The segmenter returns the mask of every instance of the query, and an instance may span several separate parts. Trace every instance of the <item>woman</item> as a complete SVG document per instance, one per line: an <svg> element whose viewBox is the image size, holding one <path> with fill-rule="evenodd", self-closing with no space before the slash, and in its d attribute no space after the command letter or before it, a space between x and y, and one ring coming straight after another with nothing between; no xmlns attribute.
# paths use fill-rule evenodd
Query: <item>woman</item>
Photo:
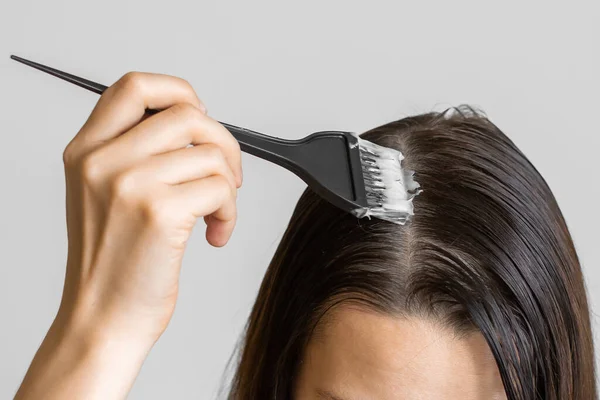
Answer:
<svg viewBox="0 0 600 400"><path fill-rule="evenodd" d="M229 399L252 399L595 399L594 360L589 314L582 272L567 228L549 187L529 161L494 124L466 106L453 113L432 113L402 119L366 132L362 137L382 145L399 149L423 190L414 200L415 216L404 226L375 219L358 219L326 203L309 190L303 193L264 279L249 321ZM125 397L151 347L167 326L176 302L179 270L187 239L198 216L205 218L207 241L216 247L225 245L234 227L236 191L242 182L239 146L226 129L206 115L206 109L187 82L171 76L130 72L105 91L83 127L64 151L69 249L63 296L59 311L17 394L16 399L112 399ZM145 108L165 109L151 118L144 117Z"/></svg>

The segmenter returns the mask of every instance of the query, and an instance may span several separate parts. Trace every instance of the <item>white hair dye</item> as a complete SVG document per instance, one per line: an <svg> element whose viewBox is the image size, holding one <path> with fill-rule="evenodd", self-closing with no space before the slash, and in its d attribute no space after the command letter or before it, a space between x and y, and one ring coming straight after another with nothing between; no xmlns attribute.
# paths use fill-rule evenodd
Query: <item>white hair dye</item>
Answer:
<svg viewBox="0 0 600 400"><path fill-rule="evenodd" d="M414 215L413 198L421 192L419 183L414 180L414 171L404 169L402 165L403 155L400 151L375 144L355 135L358 139L358 144L360 152L368 206L355 209L350 212L355 216L360 218L372 216L384 220L403 225Z"/></svg>

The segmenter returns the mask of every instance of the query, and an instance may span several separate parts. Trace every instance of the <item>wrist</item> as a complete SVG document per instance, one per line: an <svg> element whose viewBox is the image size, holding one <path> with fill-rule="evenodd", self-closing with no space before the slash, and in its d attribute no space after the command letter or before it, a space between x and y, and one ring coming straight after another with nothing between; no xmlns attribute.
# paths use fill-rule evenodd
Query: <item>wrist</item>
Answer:
<svg viewBox="0 0 600 400"><path fill-rule="evenodd" d="M104 312L95 312L78 308L66 310L61 307L50 329L54 331L56 335L78 346L83 353L94 353L100 351L109 351L122 347L126 347L140 354L146 354L152 347L160 335L154 329L150 329L143 323L136 324L134 319L116 313Z"/></svg>
<svg viewBox="0 0 600 400"><path fill-rule="evenodd" d="M125 398L131 387L153 343L141 340L129 334L124 334L112 329L107 329L102 326L76 323L74 319L65 317L64 313L59 312L36 354L19 390L15 398L19 400L43 398L48 399L90 399Z"/></svg>

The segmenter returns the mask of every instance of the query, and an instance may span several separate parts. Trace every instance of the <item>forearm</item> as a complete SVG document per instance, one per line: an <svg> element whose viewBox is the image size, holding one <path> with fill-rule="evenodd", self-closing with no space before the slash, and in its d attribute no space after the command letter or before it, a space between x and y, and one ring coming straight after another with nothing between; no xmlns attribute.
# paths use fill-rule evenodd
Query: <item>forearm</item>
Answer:
<svg viewBox="0 0 600 400"><path fill-rule="evenodd" d="M126 397L153 343L144 342L112 329L108 330L99 326L87 328L80 327L63 322L57 317L36 354L16 395L14 400L49 399L100 399L104 400L121 399Z"/></svg>

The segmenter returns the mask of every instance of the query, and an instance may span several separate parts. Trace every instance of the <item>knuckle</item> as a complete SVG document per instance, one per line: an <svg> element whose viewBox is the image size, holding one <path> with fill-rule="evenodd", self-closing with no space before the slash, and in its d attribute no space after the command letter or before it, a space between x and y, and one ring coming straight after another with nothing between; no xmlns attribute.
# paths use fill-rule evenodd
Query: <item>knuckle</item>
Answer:
<svg viewBox="0 0 600 400"><path fill-rule="evenodd" d="M222 208L223 214L222 214L225 220L235 222L237 218L237 208L236 204L235 199L230 199L226 202L225 202Z"/></svg>
<svg viewBox="0 0 600 400"><path fill-rule="evenodd" d="M211 143L202 146L206 148L204 150L204 154L218 175L215 175L219 178L218 186L225 186L234 191L233 195L237 197L237 188L234 182L235 180L224 152L222 148L215 144Z"/></svg>
<svg viewBox="0 0 600 400"><path fill-rule="evenodd" d="M157 196L147 196L140 203L140 209L145 220L154 225L164 226L173 222L174 217L166 201Z"/></svg>
<svg viewBox="0 0 600 400"><path fill-rule="evenodd" d="M129 71L122 76L115 84L116 89L128 93L140 93L144 78L142 73L137 71Z"/></svg>
<svg viewBox="0 0 600 400"><path fill-rule="evenodd" d="M222 175L219 175L216 177L217 181L217 186L220 198L225 199L233 198L234 200L237 196L237 189L233 186L228 178Z"/></svg>
<svg viewBox="0 0 600 400"><path fill-rule="evenodd" d="M230 146L233 151L237 154L239 153L241 156L241 150L240 143L235 138L233 135L229 134L230 142Z"/></svg>
<svg viewBox="0 0 600 400"><path fill-rule="evenodd" d="M179 77L176 78L181 82L183 86L185 86L187 90L191 92L195 95L195 91L193 88L193 87L189 81L183 78Z"/></svg>
<svg viewBox="0 0 600 400"><path fill-rule="evenodd" d="M134 199L134 194L136 193L137 183L137 178L136 174L131 171L126 171L116 174L111 183L111 191L113 195L120 199L130 201Z"/></svg>
<svg viewBox="0 0 600 400"><path fill-rule="evenodd" d="M217 163L224 164L225 162L225 157L221 148L217 145L213 143L209 143L204 145L205 156L210 159L216 162Z"/></svg>
<svg viewBox="0 0 600 400"><path fill-rule="evenodd" d="M83 157L81 163L80 167L81 175L84 181L88 183L94 183L99 181L103 175L104 170L104 166L101 157L100 153L96 151L92 151Z"/></svg>
<svg viewBox="0 0 600 400"><path fill-rule="evenodd" d="M237 216L238 212L237 211L237 207L235 201L232 201L231 210L231 219L232 221L236 221L237 220Z"/></svg>
<svg viewBox="0 0 600 400"><path fill-rule="evenodd" d="M68 167L74 166L77 155L75 154L77 153L74 142L72 141L67 144L62 154L63 164Z"/></svg>
<svg viewBox="0 0 600 400"><path fill-rule="evenodd" d="M184 88L184 89L189 95L191 100L192 98L195 103L195 101L199 102L202 106L204 105L202 101L199 98L196 92L191 83L187 80L183 78L179 77L175 77L181 83Z"/></svg>

